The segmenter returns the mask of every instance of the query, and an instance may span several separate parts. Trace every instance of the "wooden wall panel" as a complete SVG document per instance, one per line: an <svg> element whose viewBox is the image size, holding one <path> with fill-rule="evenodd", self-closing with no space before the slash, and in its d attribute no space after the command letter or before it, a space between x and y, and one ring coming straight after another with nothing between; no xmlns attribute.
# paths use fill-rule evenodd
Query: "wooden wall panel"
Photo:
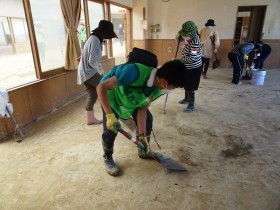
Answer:
<svg viewBox="0 0 280 210"><path fill-rule="evenodd" d="M144 40L133 40L133 47L142 48L140 49L145 49L145 44Z"/></svg>
<svg viewBox="0 0 280 210"><path fill-rule="evenodd" d="M13 104L14 110L13 115L16 121L20 125L25 125L36 120L46 114L51 113L54 109L58 108L67 103L79 97L85 93L85 89L84 85L77 85L77 71L68 71L64 73L47 79L32 83L9 91L9 101ZM8 134L14 132L15 127L13 122L11 118L0 118L0 139L2 139ZM111 69L114 65L115 60L114 58L110 58L102 61L102 65L105 71Z"/></svg>
<svg viewBox="0 0 280 210"><path fill-rule="evenodd" d="M231 64L229 60L228 59L228 53L232 50L233 44L233 40L221 40L220 43L220 48L218 49L217 56L221 61L221 68L227 68L231 67ZM214 54L210 60L209 68L210 67L212 67L212 65L214 58Z"/></svg>
<svg viewBox="0 0 280 210"><path fill-rule="evenodd" d="M155 40L147 40L147 47L148 45L147 49L157 55L159 65L163 63L164 62L166 61L163 61L163 51L162 53L163 43L165 41L158 39Z"/></svg>
<svg viewBox="0 0 280 210"><path fill-rule="evenodd" d="M14 110L14 111L13 115L18 124L25 124L33 121L28 94L26 86L21 88L12 90L13 91L9 92L9 99L10 103L12 103Z"/></svg>
<svg viewBox="0 0 280 210"><path fill-rule="evenodd" d="M66 80L67 98L68 101L72 101L73 100L78 96L84 93L85 91L85 86L83 85L78 85L77 82L77 72L75 71L72 72L66 75L65 80Z"/></svg>
<svg viewBox="0 0 280 210"><path fill-rule="evenodd" d="M63 76L59 76L54 78L50 81L51 83L49 87L51 93L50 95L52 106L52 108L57 108L63 105L67 99L66 79L64 76Z"/></svg>
<svg viewBox="0 0 280 210"><path fill-rule="evenodd" d="M165 40L153 39L149 39L148 41L148 45L147 49L157 55L159 61L159 65L160 65L168 61L174 57L176 48L176 41L174 40ZM264 43L270 44L272 48L272 52L268 59L265 62L264 68L271 69L280 67L280 57L278 56L280 52L280 40L264 40ZM221 44L217 54L218 59L222 60L221 61L221 68L227 68L231 67L231 63L228 59L228 53L232 50L233 46L233 40L227 40L223 39L225 40L221 40ZM184 44L182 42L179 48L177 59L181 57L182 48L180 47ZM167 52L167 47L172 47L173 51L170 53ZM212 67L212 63L214 58L214 56L213 56L210 61L210 67Z"/></svg>
<svg viewBox="0 0 280 210"><path fill-rule="evenodd" d="M177 43L175 39L173 40L163 40L162 53L162 62L163 62L162 64L167 61L169 61L173 59L174 58L175 58L176 49L177 47ZM181 43L178 50L177 58L180 58L181 56L182 48L180 46L184 45ZM168 48L171 47L172 49L172 51L170 52L168 52Z"/></svg>
<svg viewBox="0 0 280 210"><path fill-rule="evenodd" d="M32 118L35 119L52 111L52 104L51 99L52 99L51 95L52 93L50 88L49 88L52 84L51 80L44 80L44 81L37 83L34 84L26 87L27 89L29 102L32 115Z"/></svg>

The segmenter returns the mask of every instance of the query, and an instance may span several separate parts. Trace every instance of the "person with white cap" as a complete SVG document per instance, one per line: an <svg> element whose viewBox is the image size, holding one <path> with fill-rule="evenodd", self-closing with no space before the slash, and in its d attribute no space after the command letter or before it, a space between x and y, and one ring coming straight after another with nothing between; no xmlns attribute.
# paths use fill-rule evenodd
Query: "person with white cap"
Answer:
<svg viewBox="0 0 280 210"><path fill-rule="evenodd" d="M102 44L104 39L112 39L118 36L115 34L113 25L110 21L104 20L99 21L99 26L92 31L90 36L86 42L84 46L78 67L78 72L77 82L79 85L84 84L88 93L86 104L86 117L87 125L98 124L102 123L102 121L97 119L94 114L94 104L96 103L97 97L96 88L99 83L102 76L99 72L101 65L100 61L102 57Z"/></svg>

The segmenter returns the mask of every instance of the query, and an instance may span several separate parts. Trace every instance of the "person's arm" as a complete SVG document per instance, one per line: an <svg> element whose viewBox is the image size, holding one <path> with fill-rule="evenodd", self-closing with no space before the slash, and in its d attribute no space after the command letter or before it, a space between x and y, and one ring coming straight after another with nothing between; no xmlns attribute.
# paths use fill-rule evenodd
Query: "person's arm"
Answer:
<svg viewBox="0 0 280 210"><path fill-rule="evenodd" d="M118 132L118 128L122 126L121 125L117 119L110 106L108 97L107 92L109 90L117 87L117 81L115 75L104 82L99 84L96 89L101 104L105 113L106 117L106 128L116 133Z"/></svg>
<svg viewBox="0 0 280 210"><path fill-rule="evenodd" d="M102 52L100 44L100 41L97 39L94 40L96 41L91 41L89 50L88 54L89 52L88 58L88 62L91 68L93 68L97 70L99 69L99 63L101 59Z"/></svg>
<svg viewBox="0 0 280 210"><path fill-rule="evenodd" d="M110 106L107 93L108 90L113 89L117 87L118 87L116 76L114 76L110 78L102 83L99 84L96 89L98 96L98 97L106 115L113 113L113 112Z"/></svg>

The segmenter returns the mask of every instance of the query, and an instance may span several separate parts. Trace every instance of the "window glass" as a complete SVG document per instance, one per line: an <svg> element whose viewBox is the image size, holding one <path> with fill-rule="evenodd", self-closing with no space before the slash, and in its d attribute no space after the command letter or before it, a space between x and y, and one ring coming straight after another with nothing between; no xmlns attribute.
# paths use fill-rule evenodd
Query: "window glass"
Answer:
<svg viewBox="0 0 280 210"><path fill-rule="evenodd" d="M0 0L0 64L0 87L7 89L13 88L36 80L36 76L32 54L31 47L28 35L28 31L26 25L24 10L22 1L14 0L4 1L6 0Z"/></svg>
<svg viewBox="0 0 280 210"><path fill-rule="evenodd" d="M85 21L84 8L83 0L82 0L81 11L81 15L79 25L77 30L78 34L79 41L81 49L82 51L84 46L84 45L87 39L87 34Z"/></svg>
<svg viewBox="0 0 280 210"><path fill-rule="evenodd" d="M28 31L26 25L26 21L23 19L17 18L13 18L11 19L12 23L12 27L14 32L15 40L16 43L24 42L28 41Z"/></svg>
<svg viewBox="0 0 280 210"><path fill-rule="evenodd" d="M112 5L110 5L111 16L112 18L112 22L114 26L115 33L117 34L118 38L119 39L113 39L113 55L115 58L115 65L118 65L126 62L126 35L125 37L126 28L125 30L126 24L126 9L118 6Z"/></svg>
<svg viewBox="0 0 280 210"><path fill-rule="evenodd" d="M99 21L105 19L104 12L103 4L95 2L89 1L88 4L89 19L90 25L90 31L91 31L97 27L98 27L98 25Z"/></svg>
<svg viewBox="0 0 280 210"><path fill-rule="evenodd" d="M42 72L48 71L63 67L65 62L66 36L66 32L63 17L59 0L46 0L42 1L34 0L30 0L31 9L33 18L35 33L39 54Z"/></svg>
<svg viewBox="0 0 280 210"><path fill-rule="evenodd" d="M105 19L104 10L103 4L91 1L88 1L88 11L89 15L90 31L94 30L98 25L100 20L104 20ZM102 52L102 56L106 55L106 45L103 45Z"/></svg>

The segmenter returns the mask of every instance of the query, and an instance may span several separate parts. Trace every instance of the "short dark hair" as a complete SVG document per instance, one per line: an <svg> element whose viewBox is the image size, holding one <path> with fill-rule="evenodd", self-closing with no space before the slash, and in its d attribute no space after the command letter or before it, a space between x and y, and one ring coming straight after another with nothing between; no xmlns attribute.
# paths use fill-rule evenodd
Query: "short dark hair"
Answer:
<svg viewBox="0 0 280 210"><path fill-rule="evenodd" d="M156 75L159 77L164 79L167 80L167 81L169 85L173 85L177 87L184 87L186 82L186 68L184 64L179 60L174 60L165 63L159 68Z"/></svg>

